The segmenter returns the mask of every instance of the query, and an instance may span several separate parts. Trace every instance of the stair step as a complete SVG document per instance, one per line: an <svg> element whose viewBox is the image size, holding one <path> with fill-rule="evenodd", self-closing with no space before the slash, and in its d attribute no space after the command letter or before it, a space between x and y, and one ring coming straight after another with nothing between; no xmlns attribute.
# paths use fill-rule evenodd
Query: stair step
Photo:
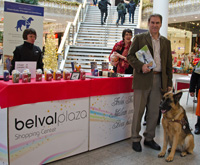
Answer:
<svg viewBox="0 0 200 165"><path fill-rule="evenodd" d="M103 34L104 33L100 34L93 35L89 33L78 33L78 36L81 37L92 37L90 38L95 37L99 36L97 37L99 38L105 38L105 32L103 36ZM115 38L120 38L118 37L122 35L116 32L117 35L111 34L110 35L109 39L110 37Z"/></svg>
<svg viewBox="0 0 200 165"><path fill-rule="evenodd" d="M102 52L103 51L103 53L109 53L110 51L111 50L101 50L87 49L70 49L70 52L81 52L79 51L84 52L85 52L89 53L87 52L91 53Z"/></svg>
<svg viewBox="0 0 200 165"><path fill-rule="evenodd" d="M82 69L84 68L85 69L90 69L91 72L91 66L89 62L88 65L85 65L81 63L77 63L80 64ZM102 62L100 62L99 65L97 63L97 67L101 69L102 69L102 64L101 66ZM65 67L69 67L70 69L71 65L72 64L67 64L66 62Z"/></svg>
<svg viewBox="0 0 200 165"><path fill-rule="evenodd" d="M87 57L87 59L92 59L90 60L95 59L97 59L94 61L98 60L96 61L108 60L108 58L100 57ZM86 60L86 58L82 56L83 57L79 56L81 57L77 56L72 56L68 55L68 59L75 59L80 60L81 59Z"/></svg>
<svg viewBox="0 0 200 165"><path fill-rule="evenodd" d="M93 47L99 47L97 46L101 47L106 45L105 44L101 44L95 43L96 44L86 43L82 44L84 43L77 43L78 46L84 46L82 45L87 46L85 45ZM106 43L107 47L111 48L115 45L113 44L107 44Z"/></svg>
<svg viewBox="0 0 200 165"><path fill-rule="evenodd" d="M71 56L72 54L74 57L81 56L91 56L91 57L93 56L97 57L98 56L102 57L103 55L104 57L107 56L108 57L110 53L111 52L107 53L90 53L92 54L87 53L77 52L71 52L71 51L67 54Z"/></svg>
<svg viewBox="0 0 200 165"><path fill-rule="evenodd" d="M81 37L82 41L83 39L86 40L97 41L101 41L106 40L107 42L107 39L105 37L101 36L102 37L95 38L91 37L89 38ZM113 39L112 37L109 37L109 40L113 40L116 38L122 37L120 36L118 37L116 37ZM79 39L80 39L80 38L79 37ZM77 40L78 40L78 39L77 38Z"/></svg>
<svg viewBox="0 0 200 165"><path fill-rule="evenodd" d="M86 61L82 61L72 60L68 60L67 59L66 64L71 64L71 62L75 62L82 65L83 64L91 65L90 64L91 62L95 62L93 61L95 60ZM97 65L101 65L103 61L104 62L108 62L108 58L107 60L100 61L94 61L98 63L97 64Z"/></svg>
<svg viewBox="0 0 200 165"><path fill-rule="evenodd" d="M99 49L106 50L106 49L109 50L111 49L107 47L95 47L81 46L82 47L78 46L70 46L70 48L75 49L73 48L86 49L101 50Z"/></svg>

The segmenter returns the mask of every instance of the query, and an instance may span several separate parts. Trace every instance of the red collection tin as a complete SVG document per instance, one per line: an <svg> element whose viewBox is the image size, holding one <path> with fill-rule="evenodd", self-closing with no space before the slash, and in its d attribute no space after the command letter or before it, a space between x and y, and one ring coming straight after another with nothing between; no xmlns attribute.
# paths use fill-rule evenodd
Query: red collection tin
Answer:
<svg viewBox="0 0 200 165"><path fill-rule="evenodd" d="M61 73L59 72L57 72L55 76L55 80L61 80Z"/></svg>
<svg viewBox="0 0 200 165"><path fill-rule="evenodd" d="M52 73L51 72L47 72L46 75L46 81L52 81Z"/></svg>
<svg viewBox="0 0 200 165"><path fill-rule="evenodd" d="M70 80L70 72L69 71L65 69L64 71L63 69L63 79L66 80Z"/></svg>
<svg viewBox="0 0 200 165"><path fill-rule="evenodd" d="M42 81L42 74L40 73L36 73L36 81Z"/></svg>
<svg viewBox="0 0 200 165"><path fill-rule="evenodd" d="M22 73L22 82L24 83L28 82L28 74L26 73Z"/></svg>
<svg viewBox="0 0 200 165"><path fill-rule="evenodd" d="M84 70L80 70L80 78L81 80L85 80L86 76L86 74Z"/></svg>

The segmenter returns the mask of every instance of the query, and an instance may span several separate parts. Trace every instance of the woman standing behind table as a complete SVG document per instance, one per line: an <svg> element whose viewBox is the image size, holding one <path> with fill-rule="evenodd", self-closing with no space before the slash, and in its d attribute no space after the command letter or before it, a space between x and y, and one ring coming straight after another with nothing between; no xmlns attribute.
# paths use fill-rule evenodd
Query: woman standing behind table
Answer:
<svg viewBox="0 0 200 165"><path fill-rule="evenodd" d="M129 64L126 57L127 57L130 46L132 42L131 43L132 35L132 31L129 29L124 29L122 33L122 40L116 43L113 48L112 51L109 56L109 60L111 64L112 66L113 64L113 69L115 72L116 73L127 74L131 74L133 73L133 69Z"/></svg>
<svg viewBox="0 0 200 165"><path fill-rule="evenodd" d="M42 53L41 49L37 46L34 45L35 41L37 37L36 31L34 29L30 28L29 29L25 29L22 36L25 41L24 40L24 44L17 46L13 53L14 53L13 60L11 61L11 65L12 65L10 70L10 74L13 72L11 71L15 69L15 61L36 61L37 63L37 69L41 69L43 70Z"/></svg>

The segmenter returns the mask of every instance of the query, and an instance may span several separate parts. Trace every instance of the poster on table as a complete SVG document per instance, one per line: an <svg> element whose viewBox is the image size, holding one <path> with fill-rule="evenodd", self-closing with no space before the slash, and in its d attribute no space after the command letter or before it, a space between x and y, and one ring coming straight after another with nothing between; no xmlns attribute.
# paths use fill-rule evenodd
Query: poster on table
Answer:
<svg viewBox="0 0 200 165"><path fill-rule="evenodd" d="M104 146L130 137L131 135L132 118L133 114L133 92L129 93L125 93L109 95L106 95L90 97L90 123L89 150L90 150Z"/></svg>
<svg viewBox="0 0 200 165"><path fill-rule="evenodd" d="M7 139L7 108L1 109L0 107L0 165L8 165L8 154Z"/></svg>
<svg viewBox="0 0 200 165"><path fill-rule="evenodd" d="M89 119L88 115L89 111L89 98L87 97L85 98L73 99L57 101L44 102L32 104L26 104L9 108L9 141L10 161L11 165L13 164L17 164L21 165L21 163L30 165L45 164L57 160L70 156L83 152L88 151L88 125Z"/></svg>
<svg viewBox="0 0 200 165"><path fill-rule="evenodd" d="M27 28L31 28L35 29L37 34L37 38L35 42L35 45L39 46L42 50L43 42L43 25L44 7L43 7L21 3L10 2L4 1L4 36L3 43L4 69L10 70L10 63L13 57L13 52L17 46L21 45L24 41L22 37L23 31Z"/></svg>

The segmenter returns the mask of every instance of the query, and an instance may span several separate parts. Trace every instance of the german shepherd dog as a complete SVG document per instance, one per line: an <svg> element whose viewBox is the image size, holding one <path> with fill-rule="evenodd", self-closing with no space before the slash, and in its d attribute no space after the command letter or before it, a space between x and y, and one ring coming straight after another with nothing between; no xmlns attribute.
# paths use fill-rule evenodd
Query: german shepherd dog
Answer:
<svg viewBox="0 0 200 165"><path fill-rule="evenodd" d="M181 152L181 156L183 157L187 155L187 153L191 154L193 153L194 145L194 137L192 133L191 132L188 120L184 108L180 105L179 101L182 95L182 92L176 93L178 94L168 93L164 94L159 107L162 113L163 113L162 124L164 131L164 139L162 151L159 153L158 157L164 157L166 152L168 143L169 143L170 147L168 151L170 152L167 158L166 159L167 163L173 161L174 155L176 151L176 150Z"/></svg>

